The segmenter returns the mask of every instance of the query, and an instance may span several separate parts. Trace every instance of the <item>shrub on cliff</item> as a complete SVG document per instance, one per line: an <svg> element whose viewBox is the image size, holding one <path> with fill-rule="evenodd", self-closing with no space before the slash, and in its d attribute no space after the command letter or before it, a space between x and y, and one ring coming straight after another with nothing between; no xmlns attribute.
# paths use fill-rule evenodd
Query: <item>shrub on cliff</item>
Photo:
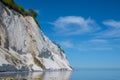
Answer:
<svg viewBox="0 0 120 80"><path fill-rule="evenodd" d="M28 12L29 15L34 17L35 18L36 18L38 14L37 15L37 11L36 13L33 9L29 9Z"/></svg>

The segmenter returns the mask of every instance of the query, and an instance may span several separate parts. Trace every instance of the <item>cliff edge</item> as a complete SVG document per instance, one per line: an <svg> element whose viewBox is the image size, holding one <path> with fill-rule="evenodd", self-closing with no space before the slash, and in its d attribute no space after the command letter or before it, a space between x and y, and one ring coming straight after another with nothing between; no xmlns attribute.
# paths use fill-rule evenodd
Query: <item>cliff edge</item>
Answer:
<svg viewBox="0 0 120 80"><path fill-rule="evenodd" d="M55 44L46 37L36 23L33 17L29 16L24 16L18 12L8 7L1 2L0 3L0 71L34 71L53 70L72 70L67 59L66 60L66 56L62 50Z"/></svg>

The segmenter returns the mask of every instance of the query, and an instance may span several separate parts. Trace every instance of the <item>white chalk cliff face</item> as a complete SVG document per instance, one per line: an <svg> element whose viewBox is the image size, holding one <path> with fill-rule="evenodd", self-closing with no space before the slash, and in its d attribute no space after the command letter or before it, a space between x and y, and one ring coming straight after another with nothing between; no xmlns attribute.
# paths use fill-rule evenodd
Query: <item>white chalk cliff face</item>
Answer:
<svg viewBox="0 0 120 80"><path fill-rule="evenodd" d="M36 71L41 70L39 71L48 70L72 70L70 66L68 60L67 62L66 56L62 50L45 36L38 26L34 20L31 16L24 16L17 12L12 9L10 9L6 6L0 2L0 71L21 71L19 70L26 71Z"/></svg>

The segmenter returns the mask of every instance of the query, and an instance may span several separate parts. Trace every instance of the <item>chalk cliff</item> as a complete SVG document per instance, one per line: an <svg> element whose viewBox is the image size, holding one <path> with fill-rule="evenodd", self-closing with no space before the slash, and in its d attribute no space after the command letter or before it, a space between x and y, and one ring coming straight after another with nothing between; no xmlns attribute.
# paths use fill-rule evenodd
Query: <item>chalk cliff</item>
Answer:
<svg viewBox="0 0 120 80"><path fill-rule="evenodd" d="M67 59L65 53L55 44L47 37L44 34L38 26L35 21L31 16L24 16L18 12L14 10L9 8L2 3L0 1L0 71L34 71L53 70L72 70Z"/></svg>

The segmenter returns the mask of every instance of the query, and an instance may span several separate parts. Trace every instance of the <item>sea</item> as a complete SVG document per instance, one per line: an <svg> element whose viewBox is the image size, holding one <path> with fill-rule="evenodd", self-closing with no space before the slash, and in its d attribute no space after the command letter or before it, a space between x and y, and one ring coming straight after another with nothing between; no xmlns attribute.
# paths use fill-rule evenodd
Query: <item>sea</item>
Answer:
<svg viewBox="0 0 120 80"><path fill-rule="evenodd" d="M120 69L78 69L80 70L66 71L52 71L36 72L0 72L0 80L120 80Z"/></svg>

